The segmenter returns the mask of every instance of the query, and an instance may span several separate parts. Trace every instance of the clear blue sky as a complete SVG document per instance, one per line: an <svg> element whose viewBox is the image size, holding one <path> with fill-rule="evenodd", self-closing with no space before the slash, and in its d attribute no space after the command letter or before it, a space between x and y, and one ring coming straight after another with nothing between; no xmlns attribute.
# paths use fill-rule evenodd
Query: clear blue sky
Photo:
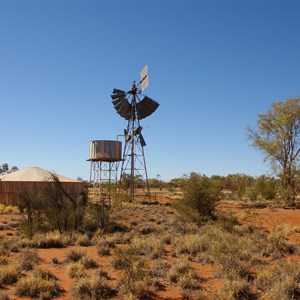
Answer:
<svg viewBox="0 0 300 300"><path fill-rule="evenodd" d="M128 90L133 80L139 80L139 71L148 63L150 84L145 93L160 103L158 110L142 122L146 143L145 152L149 177L154 178L159 174L164 181L181 176L185 173L196 172L210 176L243 173L256 176L269 172L269 165L263 162L263 158L246 140L246 125L255 126L258 113L265 113L274 101L300 96L300 2L284 0L280 1L169 1L165 0L143 1L88 1L25 1L0 1L0 105L1 127L0 162L20 167L38 166L75 179L78 175L88 180L90 167L88 161L90 140L115 139L127 125L125 120L117 115L112 105L110 96L113 88Z"/></svg>

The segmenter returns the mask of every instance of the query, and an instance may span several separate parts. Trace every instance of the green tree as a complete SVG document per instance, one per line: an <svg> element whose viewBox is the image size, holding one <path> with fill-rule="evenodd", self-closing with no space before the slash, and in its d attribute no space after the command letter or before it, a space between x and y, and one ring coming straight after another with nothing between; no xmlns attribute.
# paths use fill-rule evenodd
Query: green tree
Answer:
<svg viewBox="0 0 300 300"><path fill-rule="evenodd" d="M200 175L196 173L191 173L185 184L183 189L184 191L183 198L179 200L175 203L175 207L182 213L187 216L189 216L197 220L201 220L205 219L210 218L213 214L214 209L219 199L222 188L220 184L204 175Z"/></svg>
<svg viewBox="0 0 300 300"><path fill-rule="evenodd" d="M2 164L1 169L1 173L7 173L9 171L9 167L7 163L3 163L5 164Z"/></svg>
<svg viewBox="0 0 300 300"><path fill-rule="evenodd" d="M271 200L275 198L276 196L277 191L276 184L276 180L275 178L264 175L260 175L255 181L255 190L264 198L268 200Z"/></svg>
<svg viewBox="0 0 300 300"><path fill-rule="evenodd" d="M230 174L226 177L225 177L223 186L224 188L232 191L237 197L241 197L244 196L251 186L254 179L253 177L248 175L242 174Z"/></svg>
<svg viewBox="0 0 300 300"><path fill-rule="evenodd" d="M298 184L297 175L299 168L300 136L300 97L288 99L284 102L280 101L273 103L270 109L264 114L259 114L258 117L256 130L247 126L248 138L252 143L252 146L262 152L265 158L265 160L270 161L274 170L279 176L286 201L294 205L296 193L298 189Z"/></svg>
<svg viewBox="0 0 300 300"><path fill-rule="evenodd" d="M18 170L18 167L14 166L11 168L8 167L10 166L6 163L5 163L1 165L0 168L0 175L3 174L14 172Z"/></svg>

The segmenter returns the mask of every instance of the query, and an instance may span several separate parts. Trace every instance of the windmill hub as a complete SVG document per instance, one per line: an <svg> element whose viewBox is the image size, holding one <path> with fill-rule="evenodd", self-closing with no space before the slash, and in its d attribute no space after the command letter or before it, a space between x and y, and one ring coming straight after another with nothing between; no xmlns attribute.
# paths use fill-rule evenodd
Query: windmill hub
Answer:
<svg viewBox="0 0 300 300"><path fill-rule="evenodd" d="M138 91L136 85L136 81L133 81L131 90L127 92L129 94L136 95Z"/></svg>

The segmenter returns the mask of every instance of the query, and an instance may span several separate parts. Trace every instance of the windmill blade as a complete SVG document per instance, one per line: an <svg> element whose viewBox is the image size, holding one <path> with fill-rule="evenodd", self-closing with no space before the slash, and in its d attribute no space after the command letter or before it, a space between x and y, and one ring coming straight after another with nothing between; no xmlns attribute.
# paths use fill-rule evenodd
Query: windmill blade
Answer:
<svg viewBox="0 0 300 300"><path fill-rule="evenodd" d="M146 146L146 144L145 140L142 135L141 133L139 136L140 143L142 147Z"/></svg>
<svg viewBox="0 0 300 300"><path fill-rule="evenodd" d="M125 97L125 95L114 94L112 96L111 94L111 98L114 99L112 100L117 99L121 97Z"/></svg>
<svg viewBox="0 0 300 300"><path fill-rule="evenodd" d="M113 105L119 115L127 120L129 120L131 111L131 106L126 98L126 94L124 91L116 89L113 90L113 95L111 95Z"/></svg>
<svg viewBox="0 0 300 300"><path fill-rule="evenodd" d="M136 106L138 117L139 120L147 117L153 113L158 108L159 104L157 102L146 96L145 96L142 101L138 102L136 105Z"/></svg>
<svg viewBox="0 0 300 300"><path fill-rule="evenodd" d="M114 89L113 92L113 94L124 95L126 94L126 92L122 90L116 89Z"/></svg>
<svg viewBox="0 0 300 300"><path fill-rule="evenodd" d="M130 118L131 107L127 100L126 101L121 104L121 105L117 110L118 114L127 120Z"/></svg>

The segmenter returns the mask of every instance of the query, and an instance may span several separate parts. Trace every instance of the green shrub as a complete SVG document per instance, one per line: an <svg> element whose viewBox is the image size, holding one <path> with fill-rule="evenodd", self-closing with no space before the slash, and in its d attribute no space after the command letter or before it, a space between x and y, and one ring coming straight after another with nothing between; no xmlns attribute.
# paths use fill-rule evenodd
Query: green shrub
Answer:
<svg viewBox="0 0 300 300"><path fill-rule="evenodd" d="M83 224L83 228L87 234L91 236L99 229L100 229L105 232L109 232L112 224L112 209L110 206L103 204L96 204L90 203L88 207L87 212L84 218Z"/></svg>
<svg viewBox="0 0 300 300"><path fill-rule="evenodd" d="M191 174L184 187L184 191L183 198L176 201L175 206L179 212L194 219L198 221L207 219L212 217L214 209L220 197L220 193L222 188L219 184L205 176L194 173Z"/></svg>

